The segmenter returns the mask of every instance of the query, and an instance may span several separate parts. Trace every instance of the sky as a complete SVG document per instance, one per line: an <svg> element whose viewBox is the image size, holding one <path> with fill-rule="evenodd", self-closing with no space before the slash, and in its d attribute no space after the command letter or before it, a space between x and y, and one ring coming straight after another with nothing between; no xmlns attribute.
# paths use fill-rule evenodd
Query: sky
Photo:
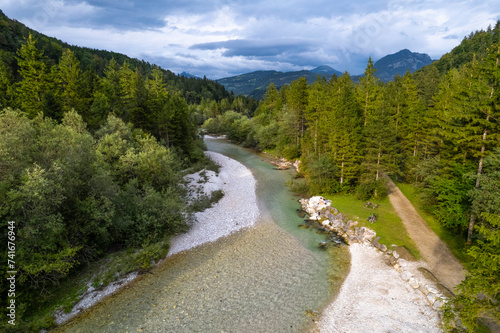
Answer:
<svg viewBox="0 0 500 333"><path fill-rule="evenodd" d="M465 1L435 0L233 0L86 0L0 0L0 8L9 18L18 20L29 27L47 35L75 45L118 52L159 65L176 73L187 72L196 76L217 79L259 70L295 71L325 65L354 74L362 74L370 56L374 61L403 49L429 54L432 59L438 59L457 45L471 32L493 26L500 17L500 0Z"/></svg>

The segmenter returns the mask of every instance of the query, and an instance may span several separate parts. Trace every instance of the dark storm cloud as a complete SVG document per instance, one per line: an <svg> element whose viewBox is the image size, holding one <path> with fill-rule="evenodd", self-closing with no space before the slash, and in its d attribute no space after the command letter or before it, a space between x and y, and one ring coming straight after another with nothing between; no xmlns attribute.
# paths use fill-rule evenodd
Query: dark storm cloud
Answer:
<svg viewBox="0 0 500 333"><path fill-rule="evenodd" d="M336 0L189 0L185 1L95 0L0 0L0 7L8 17L16 19L41 32L72 44L110 50L145 59L157 59L164 68L215 78L249 71L271 69L283 71L310 68L325 64L341 71L347 70L353 74L363 73L369 55L374 61L385 55L407 48L415 52L428 53L434 60L449 51L472 31L486 28L500 17L500 3L496 0L450 2L446 0Z"/></svg>
<svg viewBox="0 0 500 333"><path fill-rule="evenodd" d="M222 55L226 57L242 56L243 57L268 57L281 55L287 53L299 53L310 50L314 47L309 41L303 40L228 40L228 41L205 43L192 45L189 49L200 50L215 50L220 49L224 50Z"/></svg>

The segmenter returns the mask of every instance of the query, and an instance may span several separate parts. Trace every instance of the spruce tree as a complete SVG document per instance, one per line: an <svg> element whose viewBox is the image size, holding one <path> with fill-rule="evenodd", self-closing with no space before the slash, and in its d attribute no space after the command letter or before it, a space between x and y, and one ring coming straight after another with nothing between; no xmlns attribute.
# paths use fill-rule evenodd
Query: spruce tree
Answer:
<svg viewBox="0 0 500 333"><path fill-rule="evenodd" d="M26 43L21 46L17 53L17 60L19 68L18 72L22 79L16 84L16 96L17 102L23 111L27 113L30 118L33 118L44 110L44 98L49 86L49 74L45 58L42 51L37 49L36 45L36 41L30 34L26 40Z"/></svg>
<svg viewBox="0 0 500 333"><path fill-rule="evenodd" d="M366 125L363 130L365 143L365 151L363 163L364 174L363 177L366 182L378 181L382 176L382 172L396 171L394 163L397 147L395 127L392 118L392 114L391 105L387 105L387 103L383 103L373 110L369 115L366 121Z"/></svg>
<svg viewBox="0 0 500 333"><path fill-rule="evenodd" d="M291 83L286 95L287 96L286 101L290 112L294 113L294 118L296 122L295 126L296 128L295 140L296 146L297 151L300 151L300 140L304 135L306 127L305 124L305 117L304 113L308 102L308 86L307 81L303 76Z"/></svg>
<svg viewBox="0 0 500 333"><path fill-rule="evenodd" d="M376 68L373 67L374 64L370 56L368 61L367 66L364 73L364 76L359 79L359 83L356 87L357 91L358 100L363 110L363 126L366 127L367 125L368 119L373 112L378 108L380 89L379 84L380 80L375 76Z"/></svg>
<svg viewBox="0 0 500 333"><path fill-rule="evenodd" d="M355 89L352 81L347 71L338 79L332 87L332 102L333 108L331 118L329 119L330 133L330 145L332 148L332 156L340 173L339 178L339 184L343 186L351 184L356 180L359 175L359 164L362 154L362 138L361 131L363 123L362 111L356 98Z"/></svg>
<svg viewBox="0 0 500 333"><path fill-rule="evenodd" d="M306 136L308 140L308 144L310 151L319 157L324 153L323 147L324 143L328 138L328 134L322 130L326 127L323 125L326 119L325 113L329 110L326 92L328 85L324 77L320 78L318 77L316 81L310 86L309 93L309 101L304 114L307 127Z"/></svg>
<svg viewBox="0 0 500 333"><path fill-rule="evenodd" d="M57 83L59 86L60 91L59 93L63 111L66 112L74 109L81 114L84 111L80 95L81 89L81 85L80 74L81 76L80 64L74 53L67 48L63 53L58 65L58 70L56 76Z"/></svg>

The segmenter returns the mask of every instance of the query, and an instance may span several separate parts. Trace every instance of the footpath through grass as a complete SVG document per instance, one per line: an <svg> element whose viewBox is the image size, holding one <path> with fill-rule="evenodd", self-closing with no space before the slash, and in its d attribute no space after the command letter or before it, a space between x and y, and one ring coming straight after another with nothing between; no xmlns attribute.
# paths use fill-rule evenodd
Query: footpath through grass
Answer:
<svg viewBox="0 0 500 333"><path fill-rule="evenodd" d="M439 238L445 243L456 258L466 267L471 258L466 254L466 244L465 239L462 239L453 234L439 223L433 215L424 209L424 205L415 186L411 184L403 183L395 183L405 196L412 204L420 215Z"/></svg>
<svg viewBox="0 0 500 333"><path fill-rule="evenodd" d="M374 209L365 207L365 201L358 200L354 195L348 194L338 194L334 195L323 196L332 201L332 207L337 208L339 212L347 216L349 219L359 221L358 226L364 226L373 230L382 238L378 241L384 244L390 249L396 248L394 246L404 247L418 260L422 258L416 245L410 237L404 225L391 204L388 198L380 200L375 199L371 199L370 202L378 204L378 208ZM377 221L373 223L368 222L367 219L374 212L377 217Z"/></svg>

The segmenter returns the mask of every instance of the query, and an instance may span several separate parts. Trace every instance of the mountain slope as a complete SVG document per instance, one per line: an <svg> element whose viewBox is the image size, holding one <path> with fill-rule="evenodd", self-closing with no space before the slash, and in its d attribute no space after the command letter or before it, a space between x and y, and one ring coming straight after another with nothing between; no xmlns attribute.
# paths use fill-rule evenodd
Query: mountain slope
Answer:
<svg viewBox="0 0 500 333"><path fill-rule="evenodd" d="M325 74L330 76L335 75L339 76L343 73L337 70L336 70L329 66L323 65L311 70L310 71L310 72L320 74Z"/></svg>
<svg viewBox="0 0 500 333"><path fill-rule="evenodd" d="M374 74L384 82L391 81L396 74L404 75L408 69L412 72L432 63L433 61L428 54L412 52L406 49L404 49L396 53L385 56L374 63L374 68L378 69Z"/></svg>
<svg viewBox="0 0 500 333"><path fill-rule="evenodd" d="M16 52L25 41L30 34L37 40L37 48L42 50L49 66L56 64L59 60L62 54L64 49L69 49L74 52L82 67L83 71L89 71L98 76L104 76L103 70L112 58L121 66L125 61L133 68L138 68L140 72L145 74L150 73L155 66L143 60L132 58L120 53L103 50L99 50L71 45L52 37L49 37L27 27L23 24L15 20L9 18L0 10L0 67L5 66L10 75L16 80L20 79L17 74L17 67ZM226 91L222 85L214 81L200 78L177 75L169 70L162 69L165 82L170 90L181 91L185 97L188 103L199 103L202 98L214 99L218 101L224 98L230 98L230 93Z"/></svg>
<svg viewBox="0 0 500 333"><path fill-rule="evenodd" d="M486 30L480 30L475 32L464 38L460 44L444 55L438 60L433 63L433 66L435 66L441 74L447 73L450 69L457 68L473 60L474 57L479 60L484 58L485 55L488 54L488 49L494 44L500 42L500 19L493 28L490 27Z"/></svg>
<svg viewBox="0 0 500 333"><path fill-rule="evenodd" d="M314 82L318 76L322 76L328 79L334 74L341 75L342 73L328 66L321 66L310 71L308 70L304 70L291 72L265 71L257 71L217 80L217 82L223 85L227 89L225 90L233 91L235 95L244 95L258 99L263 97L268 86L272 81L278 89L282 86L288 84L301 77L305 77L309 83Z"/></svg>

